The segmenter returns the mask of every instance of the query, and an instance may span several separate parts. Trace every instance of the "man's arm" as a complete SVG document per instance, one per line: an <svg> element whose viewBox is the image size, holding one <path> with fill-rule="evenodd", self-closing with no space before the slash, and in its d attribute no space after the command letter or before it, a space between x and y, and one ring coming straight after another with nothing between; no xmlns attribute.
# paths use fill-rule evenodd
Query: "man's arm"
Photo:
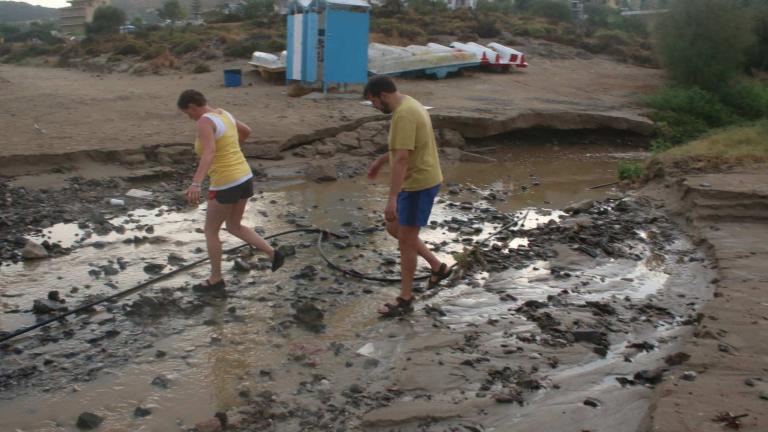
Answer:
<svg viewBox="0 0 768 432"><path fill-rule="evenodd" d="M396 199L397 195L401 192L407 171L409 158L410 154L410 150L394 150L393 158L394 158L390 182L389 199Z"/></svg>
<svg viewBox="0 0 768 432"><path fill-rule="evenodd" d="M394 221L397 217L397 195L401 192L403 184L405 181L410 153L410 150L399 149L394 151L393 158L393 163L390 182L390 188L388 202L385 208L385 219L388 221Z"/></svg>
<svg viewBox="0 0 768 432"><path fill-rule="evenodd" d="M389 153L384 153L374 160L370 165L368 171L368 176L369 180L373 180L377 177L379 172L381 168L387 161L389 157Z"/></svg>

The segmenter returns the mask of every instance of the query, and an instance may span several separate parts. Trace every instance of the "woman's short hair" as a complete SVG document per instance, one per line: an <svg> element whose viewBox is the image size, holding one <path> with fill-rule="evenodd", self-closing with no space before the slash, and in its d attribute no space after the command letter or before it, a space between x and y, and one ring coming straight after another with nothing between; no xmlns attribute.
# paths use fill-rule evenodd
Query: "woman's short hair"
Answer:
<svg viewBox="0 0 768 432"><path fill-rule="evenodd" d="M194 105L198 107L202 107L207 105L207 101L204 95L200 92L196 90L190 89L182 92L178 99L177 104L178 108L182 110L188 109L190 105Z"/></svg>

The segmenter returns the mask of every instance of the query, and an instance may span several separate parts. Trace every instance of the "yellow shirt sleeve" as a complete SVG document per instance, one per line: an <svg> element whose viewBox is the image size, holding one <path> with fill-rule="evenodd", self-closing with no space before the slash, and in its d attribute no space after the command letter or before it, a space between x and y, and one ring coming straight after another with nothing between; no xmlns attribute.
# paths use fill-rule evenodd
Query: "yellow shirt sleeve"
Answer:
<svg viewBox="0 0 768 432"><path fill-rule="evenodd" d="M399 116L393 120L391 129L389 146L390 150L415 150L416 142L417 127L416 123L412 118L405 116Z"/></svg>

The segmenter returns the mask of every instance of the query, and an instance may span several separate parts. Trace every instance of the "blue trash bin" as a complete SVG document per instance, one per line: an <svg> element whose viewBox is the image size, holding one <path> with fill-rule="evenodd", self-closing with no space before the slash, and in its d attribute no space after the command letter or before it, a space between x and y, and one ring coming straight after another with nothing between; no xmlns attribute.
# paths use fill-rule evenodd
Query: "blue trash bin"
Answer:
<svg viewBox="0 0 768 432"><path fill-rule="evenodd" d="M242 85L242 69L225 69L224 72L224 77L225 87L238 87Z"/></svg>

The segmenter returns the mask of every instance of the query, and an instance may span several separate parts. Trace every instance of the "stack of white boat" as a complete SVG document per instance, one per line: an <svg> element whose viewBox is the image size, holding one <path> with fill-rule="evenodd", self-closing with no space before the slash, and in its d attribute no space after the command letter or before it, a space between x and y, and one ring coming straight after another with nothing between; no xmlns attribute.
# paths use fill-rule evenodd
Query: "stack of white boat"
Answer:
<svg viewBox="0 0 768 432"><path fill-rule="evenodd" d="M413 75L424 74L442 78L463 68L478 67L494 70L506 71L512 68L524 68L528 65L522 52L495 42L490 43L486 46L473 42L453 42L449 46L433 43L403 47L374 43L369 44L368 54L369 58L368 69L370 74L381 75ZM260 71L278 72L285 71L286 63L286 52L277 55L256 51L249 64Z"/></svg>

